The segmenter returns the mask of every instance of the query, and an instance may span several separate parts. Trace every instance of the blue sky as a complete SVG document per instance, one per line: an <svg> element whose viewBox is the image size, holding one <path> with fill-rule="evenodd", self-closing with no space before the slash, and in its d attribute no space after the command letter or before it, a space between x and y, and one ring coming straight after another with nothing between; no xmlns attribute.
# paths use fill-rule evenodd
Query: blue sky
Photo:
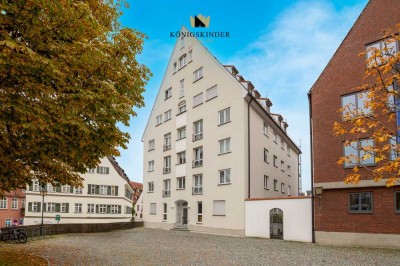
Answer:
<svg viewBox="0 0 400 266"><path fill-rule="evenodd" d="M143 170L143 146L141 138L176 39L170 37L168 33L178 31L183 24L190 29L190 16L200 14L211 17L209 31L229 31L231 38L217 38L203 43L221 63L235 65L244 78L251 81L262 95L270 98L273 103L272 112L282 114L287 120L289 125L288 132L294 141L302 146L303 191L310 189L310 151L307 92L316 80L366 4L367 0L306 0L300 1L290 0L236 1L228 0L215 1L203 0L199 1L165 0L144 1L128 0L130 7L124 13L120 20L123 26L133 28L147 34L148 38L145 43L143 52L138 58L140 62L148 66L154 75L147 85L144 95L146 107L136 110L137 116L131 119L130 127L122 129L130 133L131 139L127 150L121 150L121 158L116 158L132 180L142 182Z"/></svg>

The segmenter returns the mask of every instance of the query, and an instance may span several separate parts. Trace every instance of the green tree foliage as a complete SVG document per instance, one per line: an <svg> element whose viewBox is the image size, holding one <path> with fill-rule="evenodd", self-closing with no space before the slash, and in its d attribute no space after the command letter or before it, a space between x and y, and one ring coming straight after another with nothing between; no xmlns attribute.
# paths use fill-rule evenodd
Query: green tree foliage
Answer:
<svg viewBox="0 0 400 266"><path fill-rule="evenodd" d="M123 3L110 0L99 1L95 0L80 1L66 0L2 0L0 10L0 191L5 191L24 186L33 179L38 179L40 183L57 182L65 184L78 185L82 182L79 174L97 165L100 158L111 155L119 156L118 147L125 148L130 136L118 128L117 122L128 126L130 117L135 115L133 108L144 106L142 94L146 83L151 75L147 67L139 63L136 58L141 52L145 35L132 29L122 27L118 21Z"/></svg>

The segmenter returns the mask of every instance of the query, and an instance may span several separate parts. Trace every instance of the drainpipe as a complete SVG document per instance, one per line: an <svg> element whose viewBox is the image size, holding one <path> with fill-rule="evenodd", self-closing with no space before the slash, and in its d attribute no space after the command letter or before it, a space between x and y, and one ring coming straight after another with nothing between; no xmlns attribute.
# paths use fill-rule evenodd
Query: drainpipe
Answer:
<svg viewBox="0 0 400 266"><path fill-rule="evenodd" d="M251 183L251 170L250 166L251 162L250 147L250 105L253 100L253 98L249 92L248 93L249 96L250 94L251 98L248 104L248 198L252 197L251 196L250 181Z"/></svg>
<svg viewBox="0 0 400 266"><path fill-rule="evenodd" d="M308 92L309 112L309 120L310 140L310 147L311 167L311 197L312 217L312 243L315 243L315 226L314 199L314 187L313 160L313 147L312 122L312 104L311 92Z"/></svg>

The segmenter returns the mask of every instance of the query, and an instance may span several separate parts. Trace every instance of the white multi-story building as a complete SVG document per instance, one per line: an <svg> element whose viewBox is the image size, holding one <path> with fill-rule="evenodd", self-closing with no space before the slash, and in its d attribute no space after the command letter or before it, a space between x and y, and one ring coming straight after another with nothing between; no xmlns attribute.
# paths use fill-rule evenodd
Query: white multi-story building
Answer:
<svg viewBox="0 0 400 266"><path fill-rule="evenodd" d="M299 185L299 158L300 150L287 134L287 124L281 115L271 113L270 108L272 104L269 99L262 99L251 83L240 76L234 66L222 65L195 37L184 37L177 40L168 65L142 139L144 143L144 164L143 217L146 226L166 228L187 227L191 230L244 235L244 202L246 198L297 196ZM188 32L183 26L182 32Z"/></svg>
<svg viewBox="0 0 400 266"><path fill-rule="evenodd" d="M41 224L42 209L43 209L44 223L50 224L58 223L55 219L56 215L60 215L60 223L66 224L77 223L100 223L129 222L132 217L132 209L133 203L132 199L133 191L127 176L118 164L113 157L107 157L102 159L98 167L94 169L89 169L88 173L82 175L83 179L83 187L78 188L67 185L52 186L51 184L47 184L47 194L44 198L44 203L42 206L42 197L40 194L40 184L36 181L26 189L26 200L25 225Z"/></svg>

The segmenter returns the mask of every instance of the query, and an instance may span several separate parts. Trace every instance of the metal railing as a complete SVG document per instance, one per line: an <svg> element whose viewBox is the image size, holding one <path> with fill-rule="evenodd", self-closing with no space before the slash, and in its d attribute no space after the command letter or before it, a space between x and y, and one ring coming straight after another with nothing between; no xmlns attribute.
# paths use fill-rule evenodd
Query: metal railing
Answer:
<svg viewBox="0 0 400 266"><path fill-rule="evenodd" d="M195 141L199 140L203 138L203 133L201 132L197 133L194 133L193 136L193 141Z"/></svg>
<svg viewBox="0 0 400 266"><path fill-rule="evenodd" d="M193 187L192 190L192 194L195 195L199 195L203 194L203 188L201 187Z"/></svg>
<svg viewBox="0 0 400 266"><path fill-rule="evenodd" d="M193 168L197 167L201 167L203 164L203 160L201 159L197 160L193 160L192 165Z"/></svg>
<svg viewBox="0 0 400 266"><path fill-rule="evenodd" d="M166 151L171 149L171 144L167 144L163 145L163 151Z"/></svg>
<svg viewBox="0 0 400 266"><path fill-rule="evenodd" d="M169 190L163 190L162 195L164 197L170 197L171 193L171 191Z"/></svg>
<svg viewBox="0 0 400 266"><path fill-rule="evenodd" d="M167 174L171 173L171 167L164 167L163 170L163 174Z"/></svg>

